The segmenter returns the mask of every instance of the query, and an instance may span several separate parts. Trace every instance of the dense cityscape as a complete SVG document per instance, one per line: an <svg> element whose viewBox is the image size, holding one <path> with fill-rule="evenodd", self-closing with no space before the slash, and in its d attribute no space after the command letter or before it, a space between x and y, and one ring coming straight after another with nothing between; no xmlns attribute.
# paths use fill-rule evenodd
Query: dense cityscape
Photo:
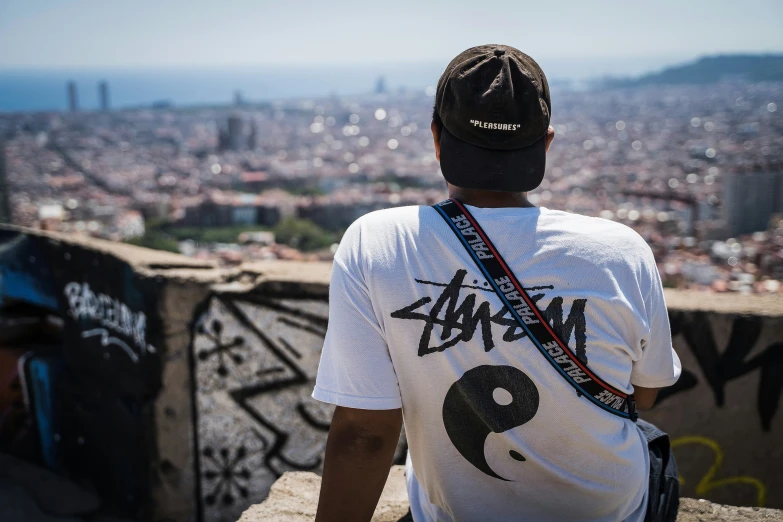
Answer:
<svg viewBox="0 0 783 522"><path fill-rule="evenodd" d="M228 265L263 259L329 260L342 232L354 219L370 211L398 205L430 205L446 196L429 130L434 89L388 92L381 78L375 93L361 96L292 100L263 104L246 102L238 92L231 106L177 108L164 104L146 108L109 110L109 85L99 85L105 111L79 111L75 86L67 89L73 111L66 113L7 114L0 116L0 136L4 140L8 222L22 226L77 233L166 249ZM783 128L779 108L783 108L783 84L732 81L705 85L651 86L582 91L561 89L553 92L553 125L557 135L548 155L546 180L528 196L533 204L620 221L636 230L652 245L665 286L749 293L783 293Z"/></svg>

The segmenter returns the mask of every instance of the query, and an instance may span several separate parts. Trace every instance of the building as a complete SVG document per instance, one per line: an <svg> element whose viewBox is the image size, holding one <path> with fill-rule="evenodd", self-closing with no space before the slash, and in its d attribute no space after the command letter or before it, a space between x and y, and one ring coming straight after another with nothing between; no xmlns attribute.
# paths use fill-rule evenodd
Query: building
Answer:
<svg viewBox="0 0 783 522"><path fill-rule="evenodd" d="M364 201L342 202L319 201L319 198L314 198L317 200L309 205L302 205L297 208L298 217L302 219L307 219L328 230L335 230L346 229L358 218L368 213L391 206L382 202L368 198Z"/></svg>
<svg viewBox="0 0 783 522"><path fill-rule="evenodd" d="M377 81L376 86L376 91L375 89L376 94L384 94L387 92L386 81L384 76L380 76Z"/></svg>
<svg viewBox="0 0 783 522"><path fill-rule="evenodd" d="M238 242L241 244L258 244L267 246L275 244L275 234L270 231L255 231L251 232L243 232L238 235Z"/></svg>
<svg viewBox="0 0 783 522"><path fill-rule="evenodd" d="M67 83L68 96L69 108L70 112L77 112L78 108L77 87L75 81L71 81Z"/></svg>
<svg viewBox="0 0 783 522"><path fill-rule="evenodd" d="M228 145L231 150L239 150L243 148L243 139L244 123L241 117L237 114L232 114L228 119Z"/></svg>
<svg viewBox="0 0 783 522"><path fill-rule="evenodd" d="M729 174L724 181L723 216L726 224L726 233L731 237L766 230L773 215L783 212L783 172L774 173L766 172L754 172L750 173L739 173Z"/></svg>
<svg viewBox="0 0 783 522"><path fill-rule="evenodd" d="M186 207L183 217L179 224L186 226L211 227L223 227L231 225L231 217L230 208L225 205L216 203L213 199L209 198L197 205Z"/></svg>
<svg viewBox="0 0 783 522"><path fill-rule="evenodd" d="M113 224L113 231L117 238L121 240L143 236L145 232L145 222L141 212L134 210L129 210L118 214Z"/></svg>
<svg viewBox="0 0 783 522"><path fill-rule="evenodd" d="M256 171L254 172L243 172L240 177L239 189L246 192L258 193L268 188L274 184L274 182L266 172L262 171Z"/></svg>
<svg viewBox="0 0 783 522"><path fill-rule="evenodd" d="M248 138L248 149L252 151L257 148L258 136L258 128L257 124L255 120L251 120L250 126L250 130Z"/></svg>
<svg viewBox="0 0 783 522"><path fill-rule="evenodd" d="M226 150L231 150L235 151L243 149L245 144L244 122L239 114L234 113L230 115L227 121L227 127L219 126L218 134L219 140L219 148L221 151Z"/></svg>
<svg viewBox="0 0 783 522"><path fill-rule="evenodd" d="M100 106L102 111L108 111L110 107L109 96L109 87L107 81L103 81L99 83L99 90Z"/></svg>
<svg viewBox="0 0 783 522"><path fill-rule="evenodd" d="M230 217L232 225L252 225L257 223L258 207L257 196L253 194L240 194L227 203L231 209Z"/></svg>
<svg viewBox="0 0 783 522"><path fill-rule="evenodd" d="M280 198L275 190L267 196L245 193L215 192L198 204L186 207L180 224L184 226L212 227L245 226L250 225L273 226L285 217L294 215L292 197Z"/></svg>
<svg viewBox="0 0 783 522"><path fill-rule="evenodd" d="M8 188L5 155L5 146L2 138L0 135L0 223L11 223L12 219L10 207L10 196Z"/></svg>

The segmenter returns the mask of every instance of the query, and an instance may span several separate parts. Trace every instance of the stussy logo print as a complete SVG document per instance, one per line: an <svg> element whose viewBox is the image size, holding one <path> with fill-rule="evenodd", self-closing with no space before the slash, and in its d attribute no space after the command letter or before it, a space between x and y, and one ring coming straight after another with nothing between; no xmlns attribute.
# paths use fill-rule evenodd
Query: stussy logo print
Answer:
<svg viewBox="0 0 783 522"><path fill-rule="evenodd" d="M419 356L443 351L460 343L472 340L476 332L480 332L485 352L490 351L495 345L492 330L492 324L507 327L502 336L504 342L512 342L522 338L526 335L504 306L494 314L488 301L480 300L478 292L467 293L462 300L463 290L479 290L490 293L495 293L489 286L465 285L466 270L459 269L449 283L438 283L416 279L419 284L443 287L442 291L428 312L425 307L432 302L432 298L424 297L407 306L391 313L391 318L421 321L423 326L418 348ZM583 364L587 364L586 347L586 330L585 311L586 299L575 299L565 321L563 317L563 297L554 297L543 312L545 319L551 324L558 336L567 343L574 334L576 356ZM531 295L531 299L536 303L545 296L544 292ZM551 286L525 288L529 292L554 288Z"/></svg>

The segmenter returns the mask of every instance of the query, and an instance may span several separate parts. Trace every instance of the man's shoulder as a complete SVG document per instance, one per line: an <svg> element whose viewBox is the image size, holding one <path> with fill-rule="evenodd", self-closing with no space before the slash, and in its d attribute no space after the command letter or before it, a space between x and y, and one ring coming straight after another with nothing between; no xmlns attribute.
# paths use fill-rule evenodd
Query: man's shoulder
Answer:
<svg viewBox="0 0 783 522"><path fill-rule="evenodd" d="M586 247L592 246L601 249L605 249L606 256L610 256L615 253L621 256L626 256L630 254L636 254L646 258L650 252L650 247L643 237L632 228L624 224L607 219L562 211L550 210L546 213L551 226L566 234L571 235L578 245Z"/></svg>
<svg viewBox="0 0 783 522"><path fill-rule="evenodd" d="M370 212L358 218L352 226L376 226L388 224L405 224L418 222L423 212L435 211L428 206L414 205L410 206L404 206L382 209Z"/></svg>
<svg viewBox="0 0 783 522"><path fill-rule="evenodd" d="M383 248L388 245L401 235L401 231L416 231L422 215L435 210L425 206L403 206L377 210L363 215L354 221L347 229L340 243L348 247L355 245L365 253L375 248Z"/></svg>
<svg viewBox="0 0 783 522"><path fill-rule="evenodd" d="M365 214L355 220L346 231L346 237L362 237L367 240L369 236L377 238L389 235L398 235L401 230L417 230L422 217L430 212L435 213L434 209L427 206L402 206L378 210Z"/></svg>
<svg viewBox="0 0 783 522"><path fill-rule="evenodd" d="M561 223L577 233L587 234L591 234L598 231L610 234L614 236L623 236L635 241L644 243L644 239L632 228L622 223L599 217L589 216L565 211L555 210L548 210L547 215L552 221Z"/></svg>

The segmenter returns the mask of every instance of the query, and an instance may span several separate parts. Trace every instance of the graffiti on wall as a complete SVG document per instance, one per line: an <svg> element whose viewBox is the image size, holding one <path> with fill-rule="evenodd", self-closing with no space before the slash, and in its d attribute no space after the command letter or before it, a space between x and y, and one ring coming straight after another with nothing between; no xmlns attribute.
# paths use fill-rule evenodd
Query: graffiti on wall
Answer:
<svg viewBox="0 0 783 522"><path fill-rule="evenodd" d="M204 521L235 520L248 505L262 501L274 481L286 471L301 470L320 471L325 444L333 407L313 400L311 394L327 324L328 306L325 299L271 299L252 294L212 296L194 324L193 349L195 370L198 466L201 514Z"/></svg>
<svg viewBox="0 0 783 522"><path fill-rule="evenodd" d="M98 338L102 347L115 346L122 350L133 363L138 363L140 358L146 354L156 352L155 346L147 343L146 329L147 319L143 311L134 312L124 303L117 299L101 293L95 293L86 282L82 283L72 281L66 284L63 290L68 306L68 314L77 321L90 320L98 324L98 327L81 330L81 339Z"/></svg>
<svg viewBox="0 0 783 522"><path fill-rule="evenodd" d="M193 329L197 403L200 494L202 517L207 521L230 520L249 505L263 500L274 480L287 470L309 470L319 472L332 408L310 398L326 326L329 305L323 299L273 299L251 294L212 296L198 317ZM723 405L726 384L758 370L758 383L746 397L759 415L761 428L769 430L781 396L781 341L761 317L734 316L716 331L714 314L672 311L671 316L673 334L687 349L689 362L678 385L662 393L663 399L706 384L703 389L717 406ZM726 494L744 503L762 505L768 501L766 493L778 487L763 474L736 472L740 456L734 452L733 440L725 443L729 458L724 465L724 450L707 434L695 434L687 430L684 437L674 433L683 481L698 494L719 500Z"/></svg>
<svg viewBox="0 0 783 522"><path fill-rule="evenodd" d="M757 316L737 316L732 322L730 334L722 347L717 341L707 312L670 312L672 335L681 334L691 351L713 395L716 406L721 407L725 404L725 388L726 384L758 369L760 375L756 399L756 406L763 431L769 431L783 394L783 339L754 350L761 335L765 319ZM694 372L684 368L680 379L677 384L662 391L659 401L697 386L698 380Z"/></svg>
<svg viewBox="0 0 783 522"><path fill-rule="evenodd" d="M695 483L694 491L701 498L705 498L714 491L723 488L737 486L748 486L755 492L755 506L760 507L765 507L767 489L764 483L757 478L743 475L720 478L724 459L724 450L715 440L702 436L685 436L674 439L671 444L672 449L690 446L701 446L708 449L712 455L712 460L708 469ZM681 485L690 485L691 477L684 477L681 473L680 478Z"/></svg>
<svg viewBox="0 0 783 522"><path fill-rule="evenodd" d="M52 317L55 328L45 337L43 329L21 344L26 353L19 361L26 408L35 432L42 462L48 467L93 485L103 504L119 514L146 519L146 511L151 508L150 462L155 458L152 443L155 427L150 411L162 386L162 368L163 324L158 305L162 286L159 278L140 274L131 263L109 251L9 229L0 229L0 294L6 312L23 305L40 317Z"/></svg>
<svg viewBox="0 0 783 522"><path fill-rule="evenodd" d="M707 499L717 503L750 506L783 507L783 479L770 463L781 457L779 442L783 419L779 410L783 388L783 318L707 312L669 310L674 344L683 365L682 377L675 385L662 391L659 397L660 406L642 414L645 418L670 433L680 473L683 495Z"/></svg>

